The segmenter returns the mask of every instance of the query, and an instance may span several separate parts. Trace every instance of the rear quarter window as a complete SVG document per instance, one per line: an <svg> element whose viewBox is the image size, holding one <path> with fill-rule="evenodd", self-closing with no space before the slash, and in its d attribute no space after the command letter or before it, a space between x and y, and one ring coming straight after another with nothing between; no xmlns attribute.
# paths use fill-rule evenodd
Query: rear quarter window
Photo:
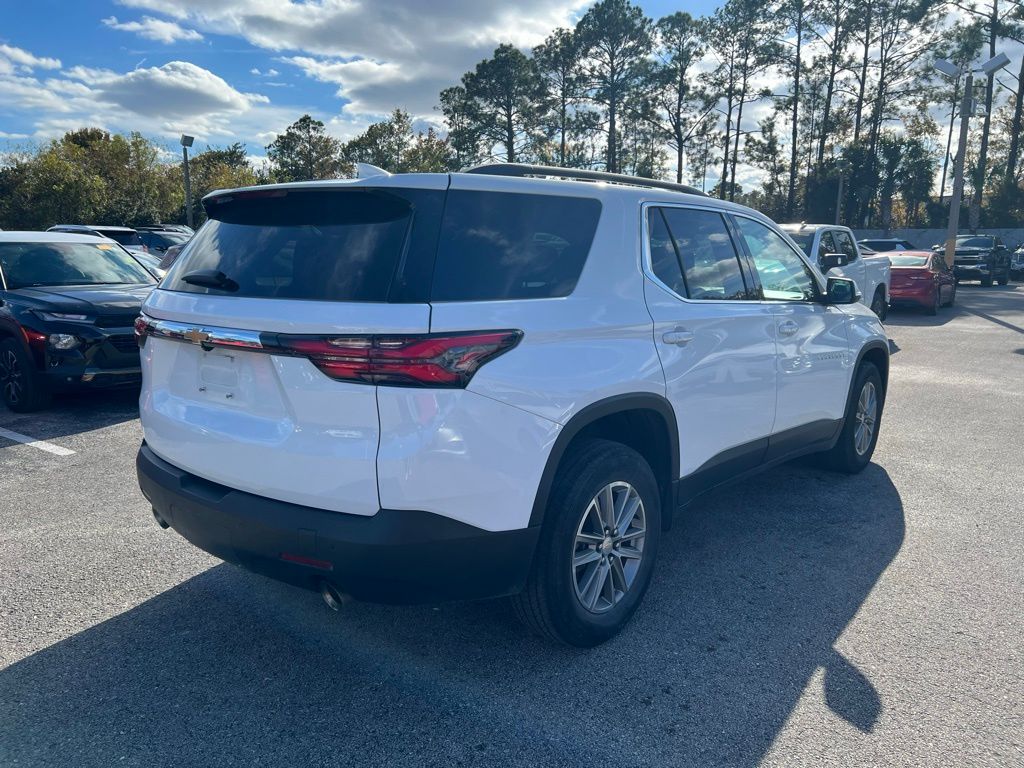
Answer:
<svg viewBox="0 0 1024 768"><path fill-rule="evenodd" d="M433 301L477 301L563 297L569 295L575 287L590 249L602 207L597 199L526 194L453 190L448 193L430 296Z"/></svg>

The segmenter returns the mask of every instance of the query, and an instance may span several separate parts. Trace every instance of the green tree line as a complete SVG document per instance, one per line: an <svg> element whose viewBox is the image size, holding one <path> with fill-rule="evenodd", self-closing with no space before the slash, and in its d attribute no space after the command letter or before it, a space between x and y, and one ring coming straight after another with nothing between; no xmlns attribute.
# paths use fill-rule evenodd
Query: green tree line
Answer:
<svg viewBox="0 0 1024 768"><path fill-rule="evenodd" d="M193 213L202 221L201 197L213 189L251 184L351 176L356 162L369 163L393 172L447 172L483 162L506 161L589 168L689 182L717 196L748 204L782 220L841 220L855 227L936 226L945 220L952 181L951 158L962 83L939 77L930 65L938 55L962 65L1024 43L1024 0L728 0L711 15L697 19L682 11L653 20L629 0L599 0L569 29L557 29L529 52L504 43L437 97L443 129L415 130L411 115L399 109L347 142L330 135L322 122L304 114L266 147L267 164L254 168L242 144L207 148L190 157ZM141 224L184 221L181 162L162 162L159 148L136 132L125 137L86 127L30 152L14 153L0 168L0 227L43 227L59 221ZM969 226L1018 226L1024 217L1022 148L1024 59L975 89L978 108L968 145L965 219Z"/></svg>

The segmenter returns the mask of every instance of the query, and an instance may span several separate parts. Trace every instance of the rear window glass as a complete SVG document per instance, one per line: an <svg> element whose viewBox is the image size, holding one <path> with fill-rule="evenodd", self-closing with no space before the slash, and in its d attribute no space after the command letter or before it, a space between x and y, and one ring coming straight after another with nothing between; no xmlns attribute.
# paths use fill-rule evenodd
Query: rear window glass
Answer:
<svg viewBox="0 0 1024 768"><path fill-rule="evenodd" d="M380 190L270 190L218 198L207 205L210 219L194 237L183 258L175 264L164 285L171 290L266 298L377 302L387 300L396 271L401 268L414 208L401 196ZM231 290L191 284L184 279L195 270L218 270L234 283Z"/></svg>
<svg viewBox="0 0 1024 768"><path fill-rule="evenodd" d="M811 252L814 238L814 232L791 232L787 231L787 234L804 252L806 256L814 258Z"/></svg>
<svg viewBox="0 0 1024 768"><path fill-rule="evenodd" d="M166 248L172 245L182 244L188 241L189 237L188 235L177 233L150 233L143 236L144 242L150 247Z"/></svg>
<svg viewBox="0 0 1024 768"><path fill-rule="evenodd" d="M889 257L891 262L892 266L902 267L906 266L909 267L926 266L930 257L928 256L919 256L900 254Z"/></svg>
<svg viewBox="0 0 1024 768"><path fill-rule="evenodd" d="M433 279L431 298L436 301L475 301L561 297L570 294L575 287L590 249L602 205L595 199L541 195L451 190L448 195Z"/></svg>
<svg viewBox="0 0 1024 768"><path fill-rule="evenodd" d="M96 231L103 236L113 240L124 246L140 246L143 244L140 236L137 231L126 231L98 229Z"/></svg>

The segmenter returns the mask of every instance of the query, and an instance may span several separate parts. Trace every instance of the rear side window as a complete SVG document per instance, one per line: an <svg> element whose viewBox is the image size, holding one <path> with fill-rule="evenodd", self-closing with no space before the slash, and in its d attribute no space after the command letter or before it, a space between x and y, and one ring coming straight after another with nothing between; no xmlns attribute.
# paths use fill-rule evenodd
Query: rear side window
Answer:
<svg viewBox="0 0 1024 768"><path fill-rule="evenodd" d="M845 232L837 231L834 233L836 245L839 249L838 253L842 253L849 257L850 262L856 260L859 254L853 240L849 234Z"/></svg>
<svg viewBox="0 0 1024 768"><path fill-rule="evenodd" d="M602 206L596 199L523 194L451 190L448 194L433 278L431 299L435 301L475 301L562 297L571 293L577 282L590 249Z"/></svg>
<svg viewBox="0 0 1024 768"><path fill-rule="evenodd" d="M748 296L737 253L725 222L720 214L710 211L682 208L664 208L663 212L678 252L690 298L697 300L746 300Z"/></svg>
<svg viewBox="0 0 1024 768"><path fill-rule="evenodd" d="M380 189L354 190L273 190L242 193L216 198L208 204L209 219L169 275L165 287L179 291L265 298L371 302L386 301L404 285L404 271L413 239L410 234L416 207L407 195ZM425 204L427 229L417 246L434 250L442 194L411 190L427 197ZM183 279L192 271L213 269L221 272L238 286L233 290L194 285ZM415 280L423 285L422 259L418 258Z"/></svg>

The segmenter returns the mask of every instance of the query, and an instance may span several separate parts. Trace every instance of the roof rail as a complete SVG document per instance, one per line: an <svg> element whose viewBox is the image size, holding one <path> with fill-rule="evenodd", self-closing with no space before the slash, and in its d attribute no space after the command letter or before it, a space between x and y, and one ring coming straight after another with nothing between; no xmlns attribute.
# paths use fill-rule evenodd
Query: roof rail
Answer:
<svg viewBox="0 0 1024 768"><path fill-rule="evenodd" d="M493 163L469 168L463 172L473 174L521 177L533 176L604 182L659 189L707 197L706 193L694 187L676 183L621 174L583 169L576 169L516 163Z"/></svg>

